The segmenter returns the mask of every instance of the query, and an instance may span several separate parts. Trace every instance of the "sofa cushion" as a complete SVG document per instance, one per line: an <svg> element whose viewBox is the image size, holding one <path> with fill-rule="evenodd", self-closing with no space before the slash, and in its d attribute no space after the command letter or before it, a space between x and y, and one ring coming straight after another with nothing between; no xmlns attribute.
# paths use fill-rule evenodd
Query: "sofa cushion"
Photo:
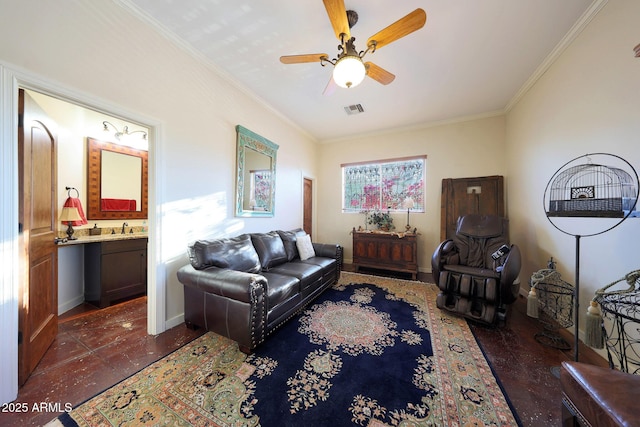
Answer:
<svg viewBox="0 0 640 427"><path fill-rule="evenodd" d="M290 275L285 275L269 271L263 273L268 283L267 288L268 310L270 310L281 303L287 301L300 292L300 281L297 277Z"/></svg>
<svg viewBox="0 0 640 427"><path fill-rule="evenodd" d="M251 234L251 239L259 257L262 269L267 270L273 267L281 264L287 262L287 254L282 240L277 232L273 231L268 233L255 233Z"/></svg>
<svg viewBox="0 0 640 427"><path fill-rule="evenodd" d="M324 257L317 256L310 258L306 260L301 260L302 263L315 265L320 266L323 270L323 275L330 271L334 271L337 265L336 259L332 258Z"/></svg>
<svg viewBox="0 0 640 427"><path fill-rule="evenodd" d="M303 262L299 260L286 263L273 268L270 272L295 277L300 280L300 289L302 290L320 280L323 276L323 269L318 265Z"/></svg>
<svg viewBox="0 0 640 427"><path fill-rule="evenodd" d="M303 236L307 233L303 230L299 228L294 230L286 231L279 230L277 231L281 238L283 242L287 256L288 261L291 261L299 256L299 255L296 243L298 236Z"/></svg>
<svg viewBox="0 0 640 427"><path fill-rule="evenodd" d="M264 274L268 281L267 312L267 327L271 328L290 316L300 304L302 300L300 289L300 282L296 277L277 274L278 273L266 272Z"/></svg>
<svg viewBox="0 0 640 427"><path fill-rule="evenodd" d="M234 270L252 273L260 272L261 267L259 257L252 243L251 236L244 234L236 237L214 240L198 240L188 247L188 252L191 264L196 269L201 270L210 267L228 268Z"/></svg>
<svg viewBox="0 0 640 427"><path fill-rule="evenodd" d="M306 260L310 258L315 256L315 252L309 235L305 235L303 236L299 236L296 241L296 244L301 260Z"/></svg>

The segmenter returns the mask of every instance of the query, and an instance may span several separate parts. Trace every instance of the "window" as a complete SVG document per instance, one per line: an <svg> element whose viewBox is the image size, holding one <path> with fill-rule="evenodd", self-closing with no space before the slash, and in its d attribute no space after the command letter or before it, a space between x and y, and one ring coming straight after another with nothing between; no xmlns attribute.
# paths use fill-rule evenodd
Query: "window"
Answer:
<svg viewBox="0 0 640 427"><path fill-rule="evenodd" d="M370 210L405 210L404 201L408 198L413 199L414 205L410 210L414 212L424 212L424 184L426 155L410 158L394 159L374 162L342 164L343 182L343 212L360 212Z"/></svg>

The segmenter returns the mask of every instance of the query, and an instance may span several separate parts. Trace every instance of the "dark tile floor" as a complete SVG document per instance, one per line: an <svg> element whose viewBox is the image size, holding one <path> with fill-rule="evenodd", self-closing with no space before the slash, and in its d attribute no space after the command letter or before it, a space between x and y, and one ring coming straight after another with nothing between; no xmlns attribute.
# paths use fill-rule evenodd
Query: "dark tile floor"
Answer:
<svg viewBox="0 0 640 427"><path fill-rule="evenodd" d="M33 374L20 390L15 404L25 404L30 409L25 413L0 413L0 426L44 425L59 413L33 411L33 405L42 402L58 403L64 411L64 404L76 405L145 367L200 335L202 331L192 331L181 325L154 337L146 334L146 299L144 297L97 311L89 305L83 305L61 316L58 336ZM539 322L526 316L526 299L520 298L511 308L506 324L493 328L475 325L471 327L524 426L559 426L561 413L559 380L552 374L552 368L559 366L561 361L573 359L573 350L562 351L541 345L533 338L542 328ZM606 366L606 361L590 349L580 346L580 361ZM421 275L420 280L430 281L430 275Z"/></svg>
<svg viewBox="0 0 640 427"><path fill-rule="evenodd" d="M558 375L558 370L561 362L575 360L573 348L563 351L540 344L533 335L544 330L539 320L526 316L527 305L525 297L519 297L517 301L511 306L505 324L494 328L470 324L471 329L495 372L521 421L523 426L561 426L561 392ZM579 361L587 363L607 367L607 361L580 341L579 350ZM573 346L573 335L564 330L561 335Z"/></svg>
<svg viewBox="0 0 640 427"><path fill-rule="evenodd" d="M59 331L57 337L24 386L20 388L15 403L20 407L26 403L27 412L0 413L0 426L42 426L60 414L46 409L42 412L34 411L32 407L46 401L58 404L63 410L66 403L75 406L177 349L203 333L200 331L192 331L181 325L156 336L147 335L146 296L100 310L88 304L82 305L59 317Z"/></svg>

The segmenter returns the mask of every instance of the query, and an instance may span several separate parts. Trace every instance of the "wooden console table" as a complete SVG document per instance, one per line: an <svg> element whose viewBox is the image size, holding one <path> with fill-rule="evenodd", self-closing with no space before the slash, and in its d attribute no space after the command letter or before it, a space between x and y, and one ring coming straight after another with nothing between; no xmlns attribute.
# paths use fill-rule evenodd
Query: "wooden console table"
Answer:
<svg viewBox="0 0 640 427"><path fill-rule="evenodd" d="M417 279L418 268L417 259L417 235L414 233L403 233L368 231L359 231L354 228L352 232L353 238L353 262L356 273L360 267L365 267L410 273L413 280Z"/></svg>

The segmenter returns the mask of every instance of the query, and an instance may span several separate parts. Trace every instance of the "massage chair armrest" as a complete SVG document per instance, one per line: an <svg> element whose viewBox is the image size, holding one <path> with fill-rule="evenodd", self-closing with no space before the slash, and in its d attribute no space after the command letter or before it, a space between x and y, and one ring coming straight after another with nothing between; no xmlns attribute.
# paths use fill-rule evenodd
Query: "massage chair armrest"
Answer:
<svg viewBox="0 0 640 427"><path fill-rule="evenodd" d="M180 268L177 273L178 279L183 285L198 289L205 292L247 303L252 303L259 299L261 293L266 298L268 282L266 278L262 275L215 267L210 267L206 269L200 270L195 269L192 265L188 264Z"/></svg>
<svg viewBox="0 0 640 427"><path fill-rule="evenodd" d="M518 276L521 268L521 254L518 246L514 244L510 246L510 250L506 256L504 261L501 266L501 281L507 283L513 283Z"/></svg>
<svg viewBox="0 0 640 427"><path fill-rule="evenodd" d="M459 264L459 259L458 252L452 239L447 239L440 243L434 252L431 259L433 279L435 283L438 283L440 271L445 264Z"/></svg>
<svg viewBox="0 0 640 427"><path fill-rule="evenodd" d="M521 267L521 254L518 245L511 245L510 250L506 257L504 262L501 267L500 279L502 299L503 302L509 304L516 300L519 290L519 289L514 288L514 283L519 275Z"/></svg>

